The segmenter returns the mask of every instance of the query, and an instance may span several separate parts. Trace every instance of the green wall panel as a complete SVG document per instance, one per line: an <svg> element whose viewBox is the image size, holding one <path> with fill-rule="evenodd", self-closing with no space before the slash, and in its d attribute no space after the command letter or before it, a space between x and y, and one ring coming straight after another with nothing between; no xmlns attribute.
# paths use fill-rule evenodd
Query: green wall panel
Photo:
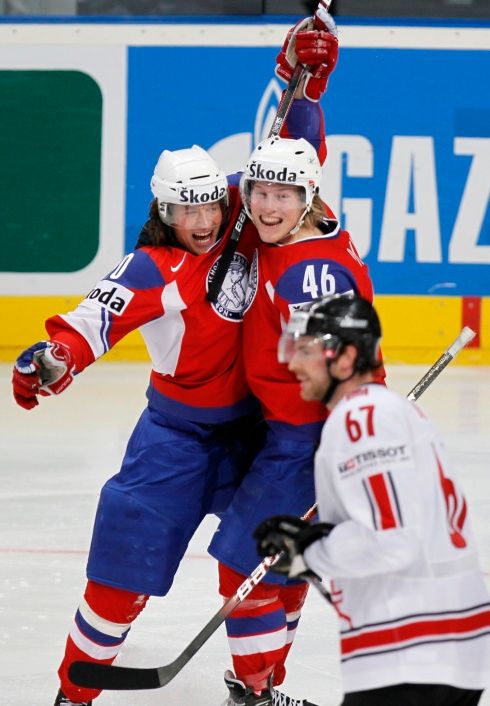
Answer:
<svg viewBox="0 0 490 706"><path fill-rule="evenodd" d="M6 272L72 272L83 268L92 261L99 247L99 226L101 170L102 96L98 85L91 77L81 71L59 70L2 70L0 76L0 270Z"/></svg>

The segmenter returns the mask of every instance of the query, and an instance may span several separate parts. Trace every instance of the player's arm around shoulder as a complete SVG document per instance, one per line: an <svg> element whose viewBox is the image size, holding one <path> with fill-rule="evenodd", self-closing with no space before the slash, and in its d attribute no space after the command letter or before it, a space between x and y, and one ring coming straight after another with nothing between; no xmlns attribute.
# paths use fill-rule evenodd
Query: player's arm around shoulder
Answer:
<svg viewBox="0 0 490 706"><path fill-rule="evenodd" d="M90 345L96 358L102 355L125 335L156 317L162 311L161 294L166 282L170 277L170 268L167 275L162 264L169 258L158 257L153 253L163 253L165 248L143 247L125 256L114 269L92 287L75 311L62 317L84 336ZM105 334L99 330L105 328Z"/></svg>
<svg viewBox="0 0 490 706"><path fill-rule="evenodd" d="M276 58L275 72L277 77L289 83L298 63L304 67L304 74L296 90L291 110L281 128L280 137L305 138L316 148L321 163L325 162L326 152L324 118L319 100L326 90L329 79L336 66L338 59L338 31L332 16L323 8L319 8L313 18L309 17L299 21L289 30L281 50Z"/></svg>

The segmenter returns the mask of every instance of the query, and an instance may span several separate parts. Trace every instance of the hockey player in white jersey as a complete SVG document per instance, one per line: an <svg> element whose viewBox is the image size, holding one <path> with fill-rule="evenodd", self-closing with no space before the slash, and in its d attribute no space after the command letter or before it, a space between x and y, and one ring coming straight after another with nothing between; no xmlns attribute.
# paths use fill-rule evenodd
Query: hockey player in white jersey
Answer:
<svg viewBox="0 0 490 706"><path fill-rule="evenodd" d="M331 600L339 618L341 664L344 692L343 706L473 706L479 703L482 691L490 685L490 596L481 570L465 497L447 462L443 443L425 413L415 404L374 381L381 330L375 308L361 297L344 295L317 300L294 313L280 342L279 356L297 376L304 400L324 400L331 413L324 427L315 462L315 483L321 523L310 525L294 517L277 516L264 521L255 532L261 556L284 551L284 558L272 568L293 578L304 577L311 572L331 580Z"/></svg>

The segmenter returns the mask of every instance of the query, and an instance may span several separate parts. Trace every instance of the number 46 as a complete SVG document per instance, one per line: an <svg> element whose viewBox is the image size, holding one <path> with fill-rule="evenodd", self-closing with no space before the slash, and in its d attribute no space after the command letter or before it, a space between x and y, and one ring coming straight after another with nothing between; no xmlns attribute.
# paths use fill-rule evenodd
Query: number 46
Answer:
<svg viewBox="0 0 490 706"><path fill-rule="evenodd" d="M312 299L316 299L320 296L333 295L336 291L336 281L334 276L328 273L329 264L323 264L322 266L320 278L320 288L318 285L314 265L307 265L305 269L303 281L303 292L311 295Z"/></svg>
<svg viewBox="0 0 490 706"><path fill-rule="evenodd" d="M352 442L358 442L364 432L369 436L375 436L374 425L374 405L366 405L358 408L357 412L362 413L358 415L358 419L354 416L354 412L350 410L346 413L345 420L346 429L349 437Z"/></svg>

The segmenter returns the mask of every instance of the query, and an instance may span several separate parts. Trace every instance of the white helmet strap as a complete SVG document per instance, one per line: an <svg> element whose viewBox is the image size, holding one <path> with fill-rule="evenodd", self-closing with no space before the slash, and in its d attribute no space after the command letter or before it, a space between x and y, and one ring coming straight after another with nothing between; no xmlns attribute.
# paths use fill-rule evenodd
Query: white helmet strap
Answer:
<svg viewBox="0 0 490 706"><path fill-rule="evenodd" d="M311 208L311 204L308 204L305 209L301 215L296 225L289 232L290 235L295 235L300 229L301 228L306 217Z"/></svg>

